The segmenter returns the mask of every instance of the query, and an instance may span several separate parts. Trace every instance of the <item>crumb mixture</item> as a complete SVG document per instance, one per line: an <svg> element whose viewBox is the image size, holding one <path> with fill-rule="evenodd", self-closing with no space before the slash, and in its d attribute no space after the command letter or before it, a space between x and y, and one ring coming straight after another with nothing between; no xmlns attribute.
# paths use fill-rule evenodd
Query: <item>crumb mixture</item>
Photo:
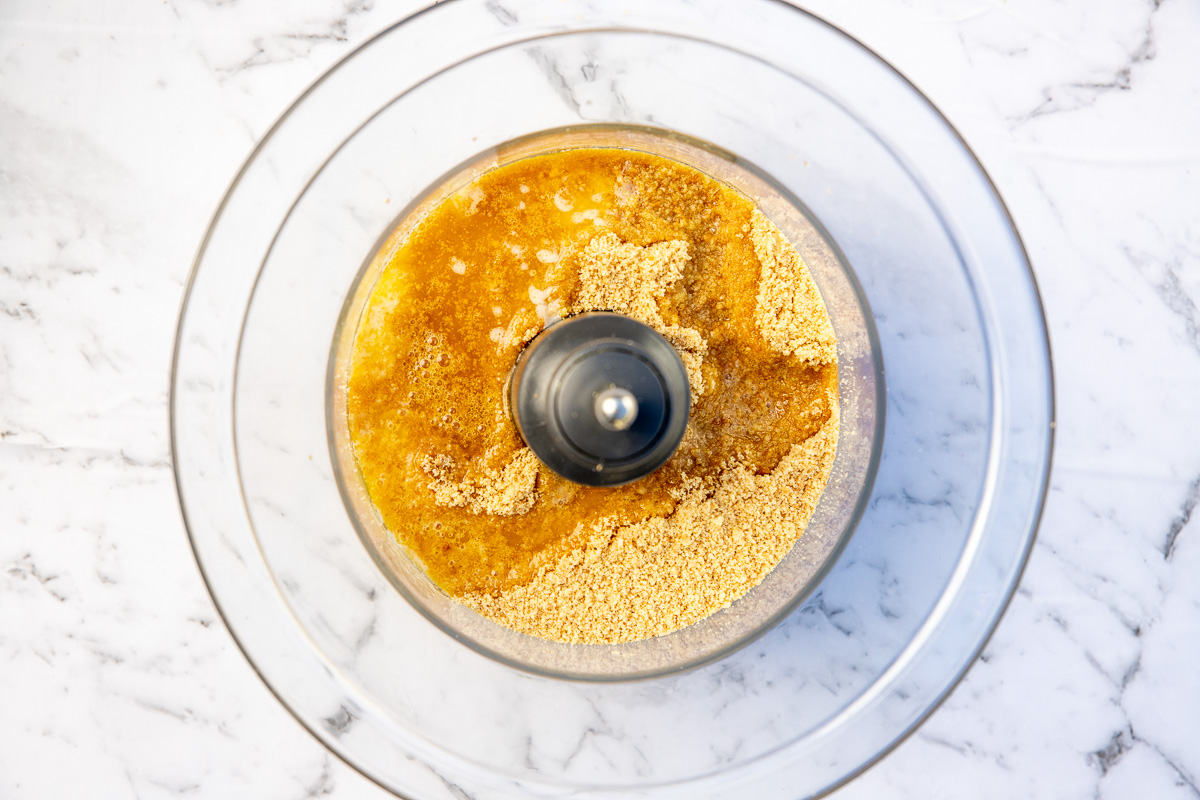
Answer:
<svg viewBox="0 0 1200 800"><path fill-rule="evenodd" d="M606 643L644 639L689 625L726 606L762 580L802 534L824 487L836 450L838 423L836 343L822 300L798 253L749 200L731 188L677 162L629 150L590 148L525 159L486 173L436 207L396 250L374 288L359 324L347 394L350 437L358 465L383 522L447 593L496 622L529 634L565 642ZM523 443L504 408L504 383L524 344L560 318L588 310L612 310L653 326L677 348L688 370L693 402L687 433L675 455L655 474L617 488L582 487L552 474Z"/></svg>
<svg viewBox="0 0 1200 800"><path fill-rule="evenodd" d="M677 350L686 368L693 402L703 393L704 382L701 367L707 346L698 330L664 322L659 306L667 291L682 277L684 265L688 262L688 242L676 240L657 243L643 247L623 242L615 234L607 233L595 237L588 243L580 258L580 288L571 312L606 310L627 315L651 327L666 338Z"/></svg>
<svg viewBox="0 0 1200 800"><path fill-rule="evenodd" d="M806 363L815 365L836 362L836 342L826 311L815 284L795 249L757 209L753 215L751 235L755 253L762 265L755 315L755 320L762 335L775 351L795 356Z"/></svg>

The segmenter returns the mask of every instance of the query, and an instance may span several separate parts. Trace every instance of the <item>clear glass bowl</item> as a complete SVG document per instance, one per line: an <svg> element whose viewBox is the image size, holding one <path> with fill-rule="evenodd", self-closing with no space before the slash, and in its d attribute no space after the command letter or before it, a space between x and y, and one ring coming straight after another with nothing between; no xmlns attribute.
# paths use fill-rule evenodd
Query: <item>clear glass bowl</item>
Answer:
<svg viewBox="0 0 1200 800"><path fill-rule="evenodd" d="M219 609L245 654L288 709L333 751L386 788L410 798L811 797L831 789L888 751L937 706L979 652L1014 590L1040 515L1050 457L1052 394L1049 353L1040 303L1021 243L993 186L955 131L904 78L840 31L776 0L642 0L593 6L556 0L453 0L406 19L360 47L301 96L252 153L221 204L198 255L179 327L172 383L172 444L181 505L199 564ZM471 648L445 635L392 586L360 540L338 487L329 423L330 350L349 289L401 212L458 165L532 133L593 124L643 126L707 142L761 169L765 183L808 210L853 269L879 334L876 352L887 367L887 433L872 439L881 414L860 413L862 440L881 446L876 477L853 537L807 599L754 642L704 667L639 682L570 682L518 671L478 651L492 646L474 636ZM612 666L549 663L510 658L528 668L586 678L614 674ZM673 669L726 651L719 648L704 655L624 671L626 676ZM877 384L847 398L871 399Z"/></svg>
<svg viewBox="0 0 1200 800"><path fill-rule="evenodd" d="M533 134L491 149L455 169L409 202L350 286L335 330L330 358L326 428L338 484L359 537L393 586L430 621L463 643L506 664L557 678L605 681L657 677L703 664L743 646L791 612L816 586L846 542L862 512L879 458L883 424L882 370L874 327L857 282L819 225L794 197L733 155L675 133L628 125L586 125ZM349 441L346 395L357 328L369 297L396 244L442 200L489 169L540 154L582 147L614 147L651 153L685 163L738 189L763 209L798 248L824 297L839 343L840 420L843 433L825 493L801 540L762 582L728 608L673 633L641 641L605 646L573 645L531 637L498 625L450 598L429 579L418 562L386 528L372 504ZM294 365L298 359L319 357L319 352L279 360L268 354L238 382L244 393L249 382L269 384L262 406L245 408L246 426L273 442L285 442L296 434L291 423L281 423L269 398L280 393L312 394ZM300 327L325 310L309 307L290 291L275 292L273 313L251 313L243 335L243 358L260 341L275 347L277 339L259 337L259 327L274 331ZM279 235L300 241L313 234L317 227L287 222ZM316 203L333 208L354 198L322 195ZM346 278L336 270L326 270L320 280ZM344 264L355 265L357 253L342 252ZM275 503L285 506L290 498L280 496Z"/></svg>

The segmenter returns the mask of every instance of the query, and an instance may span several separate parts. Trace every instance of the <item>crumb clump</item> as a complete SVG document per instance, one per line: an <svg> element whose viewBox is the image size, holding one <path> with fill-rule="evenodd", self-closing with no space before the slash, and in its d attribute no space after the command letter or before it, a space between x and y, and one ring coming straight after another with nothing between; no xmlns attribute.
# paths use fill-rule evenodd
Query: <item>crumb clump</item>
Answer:
<svg viewBox="0 0 1200 800"><path fill-rule="evenodd" d="M675 347L687 371L693 404L703 392L704 382L701 370L708 345L698 330L664 322L659 305L667 292L681 277L689 258L688 243L678 240L659 242L643 247L624 242L613 233L605 233L591 239L581 253L579 278L581 286L570 313L603 310L624 314L640 321L657 331Z"/></svg>
<svg viewBox="0 0 1200 800"><path fill-rule="evenodd" d="M518 450L501 469L491 469L473 464L464 477L456 480L452 477L457 467L456 461L447 455L425 456L421 463L422 470L431 478L429 485L439 505L450 507L465 507L475 514L489 514L501 516L525 515L534 505L537 498L536 485L539 463L535 454L529 448L525 447Z"/></svg>
<svg viewBox="0 0 1200 800"><path fill-rule="evenodd" d="M836 359L836 339L816 285L799 255L774 224L756 209L753 213L750 235L755 252L762 266L755 313L755 320L759 330L772 349L785 355L792 355L811 365L830 363Z"/></svg>

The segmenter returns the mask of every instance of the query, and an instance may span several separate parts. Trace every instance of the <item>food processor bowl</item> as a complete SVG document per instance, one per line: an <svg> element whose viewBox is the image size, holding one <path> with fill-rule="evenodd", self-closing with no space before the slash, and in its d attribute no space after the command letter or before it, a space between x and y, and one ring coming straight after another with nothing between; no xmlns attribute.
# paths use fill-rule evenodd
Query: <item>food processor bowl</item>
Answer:
<svg viewBox="0 0 1200 800"><path fill-rule="evenodd" d="M828 792L894 747L944 699L983 646L1016 587L1041 511L1049 465L1053 408L1049 349L1037 291L1019 238L991 181L951 125L895 70L843 32L778 0L643 0L592 5L546 0L451 0L401 21L360 46L305 92L256 146L214 216L193 268L178 331L171 387L172 450L181 505L198 562L221 616L257 671L289 711L331 750L398 796L413 798L802 798ZM679 147L717 177L724 164L760 183L747 190L808 259L843 345L841 367L858 387L843 386L841 437L863 469L821 500L830 535L804 535L799 544L832 543L792 578L785 562L745 599L694 627L624 650L543 647L478 624L386 556L386 540L368 530L336 437L338 348L374 259L405 218L447 182L551 141L643 135L642 147Z"/></svg>
<svg viewBox="0 0 1200 800"><path fill-rule="evenodd" d="M845 544L862 512L879 458L883 424L882 366L873 323L859 286L829 237L801 203L743 159L677 133L640 126L603 124L577 126L528 135L496 146L455 169L408 203L349 287L334 334L328 372L326 427L335 474L350 518L369 553L396 589L425 617L459 641L505 664L551 677L579 680L610 681L657 677L710 662L748 643L790 613L814 588ZM427 577L418 558L400 545L375 511L349 441L346 401L355 337L371 292L396 247L435 205L486 171L531 156L582 147L615 147L651 153L689 165L736 188L765 210L798 248L820 290L838 338L841 435L835 461L821 501L800 540L763 581L729 607L671 634L614 645L567 644L522 634L491 621L450 597ZM310 390L292 363L273 362L266 352L249 380L271 387L252 414L258 436L277 426L268 440L282 443L294 435L290 423L278 419L273 411L280 396ZM293 301L281 290L278 312L260 326L273 332L305 327L312 307ZM320 228L307 220L288 221L280 235L304 238ZM317 207L337 206L351 198L320 197ZM317 182L307 192L321 191ZM288 503L282 495L272 503Z"/></svg>

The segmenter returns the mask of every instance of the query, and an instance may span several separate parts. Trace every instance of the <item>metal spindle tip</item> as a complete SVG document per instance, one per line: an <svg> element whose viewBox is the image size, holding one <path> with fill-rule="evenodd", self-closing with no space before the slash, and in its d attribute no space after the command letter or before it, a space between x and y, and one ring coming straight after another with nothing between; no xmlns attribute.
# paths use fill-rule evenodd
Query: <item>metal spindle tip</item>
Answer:
<svg viewBox="0 0 1200 800"><path fill-rule="evenodd" d="M621 431L628 429L636 420L638 413L638 402L632 392L620 387L612 387L597 394L594 405L595 415L600 424L608 430Z"/></svg>

